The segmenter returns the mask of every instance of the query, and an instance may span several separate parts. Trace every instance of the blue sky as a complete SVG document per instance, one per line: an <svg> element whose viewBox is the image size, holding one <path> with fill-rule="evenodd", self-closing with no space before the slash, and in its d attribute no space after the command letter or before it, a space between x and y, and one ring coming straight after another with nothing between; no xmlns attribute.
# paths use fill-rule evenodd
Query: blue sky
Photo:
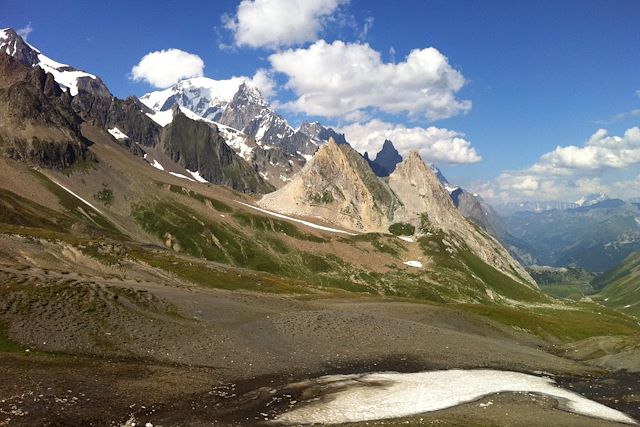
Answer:
<svg viewBox="0 0 640 427"><path fill-rule="evenodd" d="M31 25L28 41L50 57L101 76L113 93L120 97L143 94L155 89L145 82L133 82L129 77L132 68L148 53L173 47L198 56L205 62L204 75L218 80L240 75L251 76L259 69L271 70L274 66L269 56L291 49L308 49L322 38L329 45L337 40L360 46L367 44L386 63L402 63L411 50L433 47L448 59L449 67L463 76L465 85L451 92L457 100L472 102L471 108L434 121L420 110L418 115L405 111L388 112L372 106L360 109L361 118L304 113L322 111L306 104L296 110L289 108L304 89L288 90L283 86L293 75L275 71L270 74L279 88L271 100L283 106L280 112L295 125L307 115L338 127L378 120L386 125L424 129L432 126L458 133L483 160L466 164L439 163L448 178L496 199L515 192L522 198L572 198L587 190L607 189L615 195L636 196L622 190L639 180L640 160L606 164L580 163L585 152L565 149L553 154L557 146L580 148L601 127L609 133L592 144L602 150L611 146L611 136L619 136L623 143L635 148L635 135L622 136L640 123L640 1L406 1L399 2L351 0L342 2L325 16L316 38L300 42L264 47L239 43L232 30L224 27L222 17L237 18L239 1L196 2L192 1L153 3L137 1L82 2L76 1L51 2L24 0L5 2L0 6L1 26L19 28ZM595 156L620 155L620 152L598 151ZM282 22L292 19L283 15Z"/></svg>

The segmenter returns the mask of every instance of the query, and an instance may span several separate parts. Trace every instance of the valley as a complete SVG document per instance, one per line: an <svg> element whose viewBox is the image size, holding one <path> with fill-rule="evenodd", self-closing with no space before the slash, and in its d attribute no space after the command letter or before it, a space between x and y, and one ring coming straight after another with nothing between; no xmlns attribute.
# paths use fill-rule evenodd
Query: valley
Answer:
<svg viewBox="0 0 640 427"><path fill-rule="evenodd" d="M612 199L536 213L519 211L505 221L479 195L452 184L415 149L403 157L388 139L373 160L354 149L343 133L311 120L294 129L246 78L221 82L203 77L187 78L163 90L121 100L113 96L99 77L49 59L10 28L0 32L0 376L0 426L232 426L321 424L363 425L631 425L640 420L640 326L639 259L632 229L637 205ZM374 408L387 399L392 402L382 414ZM624 242L611 243L611 235L624 236Z"/></svg>

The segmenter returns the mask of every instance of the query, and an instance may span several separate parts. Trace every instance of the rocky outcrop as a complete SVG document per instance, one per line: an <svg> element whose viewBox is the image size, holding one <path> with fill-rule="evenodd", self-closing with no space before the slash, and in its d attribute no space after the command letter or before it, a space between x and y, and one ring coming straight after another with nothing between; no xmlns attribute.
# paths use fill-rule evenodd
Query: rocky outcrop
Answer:
<svg viewBox="0 0 640 427"><path fill-rule="evenodd" d="M418 153L414 151L403 161L389 177L388 182L389 186L402 202L402 206L396 213L397 221L413 223L417 226L423 226L426 220L430 229L443 231L450 236L453 236L463 250L465 246L473 253L485 262L517 280L525 280L531 283L536 283L521 265L515 261L503 246L494 238L473 225L463 217L454 205L449 193L441 184L435 172L423 162Z"/></svg>
<svg viewBox="0 0 640 427"><path fill-rule="evenodd" d="M51 96L56 92L65 92L68 100L63 108L73 110L81 120L105 129L117 127L128 135L129 139L121 140L117 142L126 146L135 154L141 155L143 151L136 144L151 146L159 143L160 128L143 113L144 106L133 97L123 101L113 97L103 81L98 77L81 71L73 67L50 60L39 51L25 42L13 29L0 30L0 51L5 53L27 67L51 72L59 76L69 73L77 77L62 79L67 84L72 84L73 91L55 80L55 76L51 75L46 82L47 86L43 90L46 96ZM70 147L65 152L64 159L77 154L75 150ZM45 144L51 152L52 147ZM23 144L24 148L19 151L23 151L27 147ZM40 144L45 143L39 138Z"/></svg>
<svg viewBox="0 0 640 427"><path fill-rule="evenodd" d="M378 176L383 177L390 175L395 169L397 164L401 162L403 159L390 140L385 140L381 149L377 154L374 160L369 160L368 155L365 156L369 163L372 169Z"/></svg>
<svg viewBox="0 0 640 427"><path fill-rule="evenodd" d="M55 70L58 75L69 75L66 73L73 73L74 78L66 78L57 83L61 84L63 80L67 85L72 81L74 86L72 95L75 96L76 90L80 90L93 93L99 96L111 96L111 94L102 80L98 77L84 72L66 64L61 64L48 58L35 48L24 41L17 33L14 29L9 28L0 31L0 51L13 57L19 62L29 67L38 67L43 68L45 72Z"/></svg>
<svg viewBox="0 0 640 427"><path fill-rule="evenodd" d="M129 97L125 101L111 96L101 96L94 93L80 90L78 94L74 97L71 104L74 109L83 120L93 125L106 129L117 128L127 135L129 139L118 141L136 154L142 153L138 145L153 147L159 143L162 127L149 118L144 112L149 110L136 97Z"/></svg>
<svg viewBox="0 0 640 427"><path fill-rule="evenodd" d="M275 192L264 196L258 204L264 207L282 212L304 216L320 216L337 225L360 231L379 231L386 232L394 212L398 207L399 201L390 189L373 173L364 159L348 145L339 146L331 138L286 186Z"/></svg>
<svg viewBox="0 0 640 427"><path fill-rule="evenodd" d="M0 148L4 156L50 168L66 168L81 160L88 158L87 141L81 136L80 129L81 119L72 111L70 95L59 88L52 75L37 67L28 67L13 57L0 52Z"/></svg>
<svg viewBox="0 0 640 427"><path fill-rule="evenodd" d="M301 170L305 163L304 159L285 153L280 147L266 148L258 145L252 152L248 161L259 173L263 179L276 188L280 188L285 185Z"/></svg>
<svg viewBox="0 0 640 427"><path fill-rule="evenodd" d="M191 120L177 109L172 122L163 129L161 140L161 146L171 159L186 169L198 173L209 182L230 187L241 192L262 193L272 191L273 187L264 181L256 171L227 145L215 125L208 124L202 121Z"/></svg>

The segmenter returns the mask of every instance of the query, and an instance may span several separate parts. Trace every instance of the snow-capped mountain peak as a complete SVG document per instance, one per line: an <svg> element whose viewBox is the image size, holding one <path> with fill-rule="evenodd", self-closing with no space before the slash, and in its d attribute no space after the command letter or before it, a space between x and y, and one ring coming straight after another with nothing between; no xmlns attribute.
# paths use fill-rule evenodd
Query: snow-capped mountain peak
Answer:
<svg viewBox="0 0 640 427"><path fill-rule="evenodd" d="M188 109L203 118L214 121L219 120L226 107L232 100L242 84L246 83L246 79L241 77L235 77L225 80L216 80L205 77L197 77L180 81L168 89L148 93L140 97L140 101L151 109L157 112L170 110L176 104Z"/></svg>
<svg viewBox="0 0 640 427"><path fill-rule="evenodd" d="M99 90L101 94L110 96L108 89L104 85L95 75L82 71L68 65L56 61L46 56L33 46L27 43L11 28L8 28L0 30L0 51L16 58L19 62L32 67L38 66L48 73L52 74L55 80L61 87L64 91L68 89L71 96L77 96L80 87L93 90ZM85 84L86 79L94 80L94 84Z"/></svg>
<svg viewBox="0 0 640 427"><path fill-rule="evenodd" d="M601 202L610 198L604 193L591 193L584 196L574 203L579 206L590 206Z"/></svg>

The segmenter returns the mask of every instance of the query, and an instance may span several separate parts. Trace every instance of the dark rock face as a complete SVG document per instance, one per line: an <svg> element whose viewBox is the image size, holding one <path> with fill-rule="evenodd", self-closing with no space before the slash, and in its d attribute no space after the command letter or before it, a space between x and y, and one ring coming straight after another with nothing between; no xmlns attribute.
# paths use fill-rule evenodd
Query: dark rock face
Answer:
<svg viewBox="0 0 640 427"><path fill-rule="evenodd" d="M318 122L311 123L306 121L304 121L301 125L298 131L299 133L307 135L312 138L312 140L318 144L326 142L332 137L337 145L348 145L344 134L337 133L334 129L325 127Z"/></svg>
<svg viewBox="0 0 640 427"><path fill-rule="evenodd" d="M375 162L386 170L389 175L395 170L397 164L402 161L402 157L399 153L395 148L393 144L390 140L385 140L382 148L378 153L376 157Z"/></svg>
<svg viewBox="0 0 640 427"><path fill-rule="evenodd" d="M4 31L7 37L3 43L5 47L5 53L8 50L13 57L19 62L28 66L33 66L39 62L37 52L33 49L18 35L14 29L10 28Z"/></svg>
<svg viewBox="0 0 640 427"><path fill-rule="evenodd" d="M228 186L238 191L245 192L268 192L273 190L272 186L265 182L251 166L241 158L225 143L216 126L187 118L184 114L178 112L174 117L172 123L166 126L162 135L161 143L165 152L177 163L191 171L198 171L202 177L211 183Z"/></svg>
<svg viewBox="0 0 640 427"><path fill-rule="evenodd" d="M12 56L0 53L0 148L3 154L11 158L50 168L66 168L79 161L90 157L87 148L88 142L81 136L80 129L81 119L76 115L71 107L71 98L67 92L63 92L54 80L52 75L45 73L40 67L28 67Z"/></svg>
<svg viewBox="0 0 640 427"><path fill-rule="evenodd" d="M137 145L152 147L159 143L162 128L144 113L149 109L133 96L123 100L110 96L100 96L95 93L79 90L78 96L73 97L72 105L75 111L88 123L106 129L116 127L128 136L128 140L118 141L133 152L138 154L142 152Z"/></svg>
<svg viewBox="0 0 640 427"><path fill-rule="evenodd" d="M30 46L12 29L7 29L5 32L5 38L1 44L5 53L9 52L17 61L26 66L31 67L38 65L41 61L38 57L39 51ZM98 77L94 78L87 76L77 78L77 84L78 90L92 93L98 96L112 97L110 92L102 80ZM62 66L56 68L60 71L81 71L71 66Z"/></svg>
<svg viewBox="0 0 640 427"><path fill-rule="evenodd" d="M367 153L365 158L376 175L382 177L389 176L395 169L397 164L402 162L403 158L395 148L393 144L390 140L385 140L381 149L377 154L374 160L370 160Z"/></svg>

